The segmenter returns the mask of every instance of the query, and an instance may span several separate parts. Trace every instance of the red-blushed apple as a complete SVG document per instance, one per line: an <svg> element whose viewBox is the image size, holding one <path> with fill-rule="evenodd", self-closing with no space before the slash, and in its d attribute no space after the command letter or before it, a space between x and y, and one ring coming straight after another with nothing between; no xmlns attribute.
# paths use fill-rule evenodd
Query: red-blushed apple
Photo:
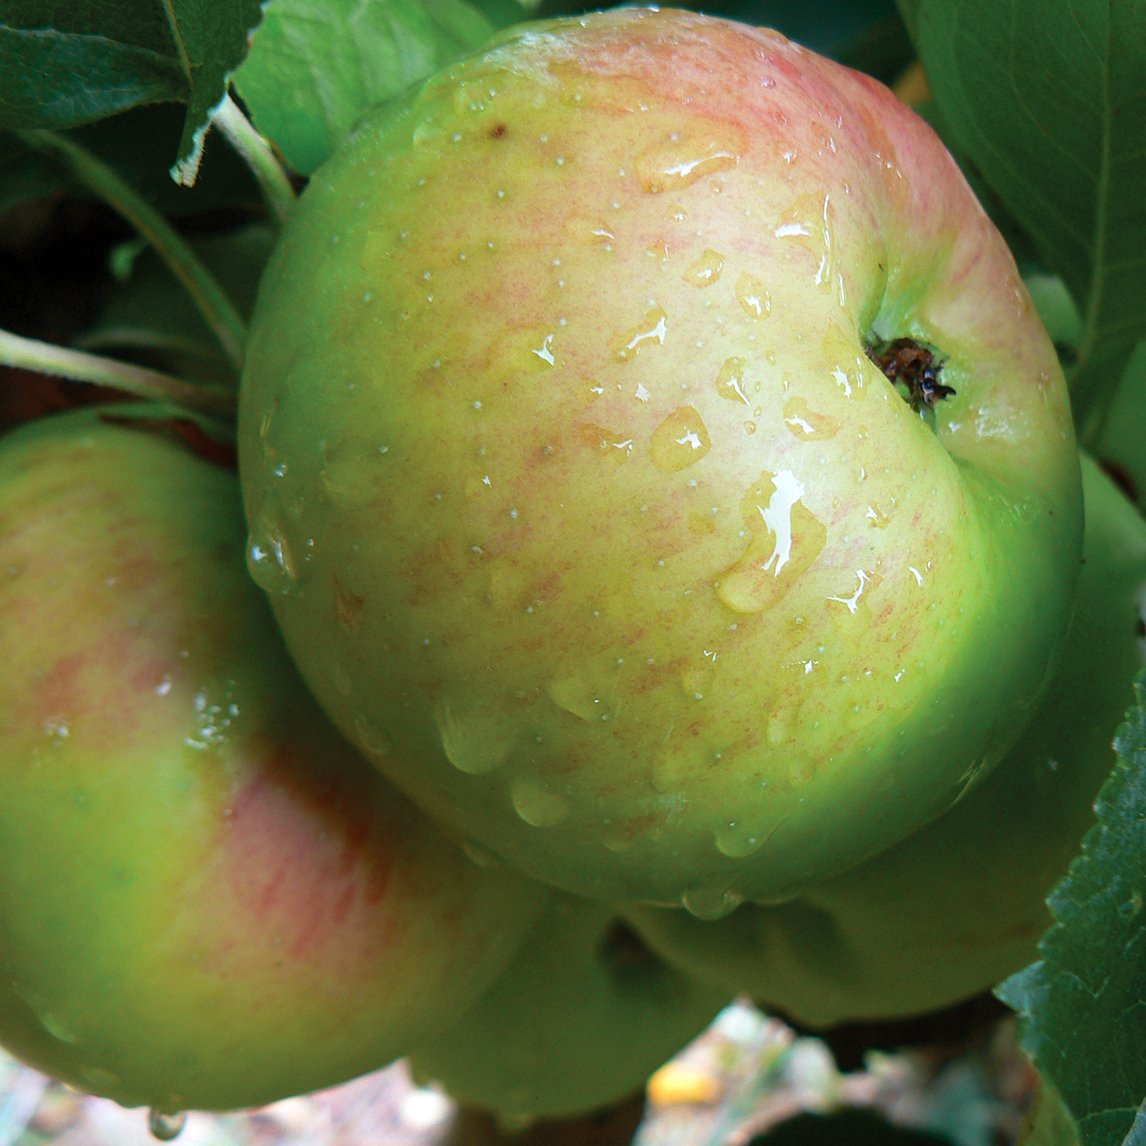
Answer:
<svg viewBox="0 0 1146 1146"><path fill-rule="evenodd" d="M543 1118L563 1118L606 1108L642 1088L651 1074L705 1028L732 996L721 986L681 971L653 951L608 905L557 894L550 899L515 958L487 992L448 1029L416 1048L409 1061L416 1076L437 1082L464 1105L490 1111L511 1125Z"/></svg>
<svg viewBox="0 0 1146 1146"><path fill-rule="evenodd" d="M627 8L515 28L369 119L311 181L273 257L256 306L240 404L240 467L251 534L249 559L311 689L342 730L424 809L504 859L563 889L605 899L684 904L700 917L720 916L744 900L780 901L889 847L941 814L992 768L1031 717L1068 622L1081 542L1080 477L1068 399L1059 364L1005 245L932 130L882 86L765 30L680 11Z"/></svg>
<svg viewBox="0 0 1146 1146"><path fill-rule="evenodd" d="M245 534L235 473L205 461L124 410L122 424L91 412L54 415L0 441L0 863L0 1042L24 1060L80 1089L164 1111L248 1106L338 1082L386 1064L454 1019L499 973L529 928L544 893L508 871L478 866L387 784L328 724L295 674L262 595L248 578L243 558Z"/></svg>
<svg viewBox="0 0 1146 1146"><path fill-rule="evenodd" d="M1079 851L1084 833L1094 824L1094 798L1114 766L1113 735L1133 697L1129 684L1146 659L1140 628L1146 601L1146 521L1094 462L1084 458L1086 530L1077 606L1060 668L1039 711L1022 738L990 776L945 815L904 842L847 873L812 888L795 901L775 907L745 906L723 920L703 924L679 910L636 909L631 920L656 950L694 975L702 975L812 1026L901 1017L944 1008L986 990L1037 958L1037 943L1053 921L1045 900Z"/></svg>

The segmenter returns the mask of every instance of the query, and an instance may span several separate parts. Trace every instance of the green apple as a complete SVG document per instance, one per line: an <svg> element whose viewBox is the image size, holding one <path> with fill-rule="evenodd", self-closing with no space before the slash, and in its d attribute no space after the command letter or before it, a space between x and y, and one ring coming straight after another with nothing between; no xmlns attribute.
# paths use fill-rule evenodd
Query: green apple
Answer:
<svg viewBox="0 0 1146 1146"><path fill-rule="evenodd" d="M509 1123L542 1118L563 1118L603 1108L640 1089L651 1074L704 1029L731 997L726 990L681 972L656 955L608 905L554 894L518 954L489 991L444 1032L418 1047L409 1060L416 1076L442 1083L452 1096L469 1106L490 1110Z"/></svg>
<svg viewBox="0 0 1146 1146"><path fill-rule="evenodd" d="M1052 921L1045 898L1067 868L1094 819L1093 799L1115 763L1111 738L1132 698L1130 683L1146 659L1140 633L1146 598L1146 521L1093 461L1083 467L1086 514L1085 546L1076 611L1061 668L1028 731L993 773L939 820L865 864L811 889L796 901L775 907L745 906L724 920L703 925L680 910L637 909L632 919L654 947L686 969L753 996L810 1026L828 1026L852 1020L895 1018L941 1008L981 992L1037 958L1037 943Z"/></svg>
<svg viewBox="0 0 1146 1146"><path fill-rule="evenodd" d="M444 1025L486 988L520 944L544 894L507 871L479 867L386 784L326 722L295 675L262 595L245 574L242 513L236 476L140 422L126 426L88 412L55 416L15 432L0 443L0 898L0 1044L40 1069L86 1091L167 1111L250 1106L346 1079L394 1060Z"/></svg>
<svg viewBox="0 0 1146 1146"><path fill-rule="evenodd" d="M251 535L249 557L306 680L335 721L417 804L499 856L559 888L603 899L683 903L700 916L719 916L743 900L779 901L894 844L943 812L995 764L1029 720L1068 622L1081 542L1081 488L1068 400L1057 358L1006 248L932 130L882 86L766 31L685 12L628 8L516 28L371 118L313 179L273 256L256 305L240 404L240 468ZM915 367L909 402L884 373Z"/></svg>

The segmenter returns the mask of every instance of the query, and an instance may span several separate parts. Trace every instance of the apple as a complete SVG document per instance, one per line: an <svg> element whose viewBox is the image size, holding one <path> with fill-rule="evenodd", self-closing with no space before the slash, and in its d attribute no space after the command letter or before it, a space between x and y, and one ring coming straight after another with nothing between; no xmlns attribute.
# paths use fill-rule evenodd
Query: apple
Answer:
<svg viewBox="0 0 1146 1146"><path fill-rule="evenodd" d="M732 998L726 990L676 969L655 953L608 905L556 894L549 901L513 961L481 999L447 1029L414 1050L409 1062L416 1077L437 1082L465 1106L491 1111L508 1124L567 1117L602 1109L641 1089L655 1070L701 1032Z"/></svg>
<svg viewBox="0 0 1146 1146"><path fill-rule="evenodd" d="M634 909L631 920L654 948L690 972L746 993L811 1027L859 1020L896 1018L943 1008L985 990L1037 958L1037 943L1052 921L1045 899L1080 849L1082 837L1094 821L1093 799L1116 763L1111 738L1134 697L1129 683L1146 660L1141 627L1146 605L1146 521L1097 465L1084 458L1086 529L1077 607L1061 667L1028 731L993 773L939 820L863 865L812 888L794 902L774 907L745 906L722 921L703 925L680 910Z"/></svg>
<svg viewBox="0 0 1146 1146"><path fill-rule="evenodd" d="M517 27L368 119L312 180L274 253L257 298L239 408L240 472L251 535L249 558L306 681L334 721L393 782L438 820L531 875L567 891L605 900L683 904L700 917L719 917L744 900L779 902L892 846L946 810L994 766L1031 718L1068 623L1082 537L1079 465L1064 377L1008 250L932 130L881 85L767 31L683 11L627 8Z"/></svg>
<svg viewBox="0 0 1146 1146"><path fill-rule="evenodd" d="M0 442L0 883L0 1043L20 1058L77 1088L165 1112L250 1106L344 1080L399 1058L474 1001L508 962L540 907L544 892L505 869L478 866L390 787L324 719L292 669L264 599L247 575L237 477L158 431L182 425L172 418L143 418L133 409L60 414L15 431Z"/></svg>

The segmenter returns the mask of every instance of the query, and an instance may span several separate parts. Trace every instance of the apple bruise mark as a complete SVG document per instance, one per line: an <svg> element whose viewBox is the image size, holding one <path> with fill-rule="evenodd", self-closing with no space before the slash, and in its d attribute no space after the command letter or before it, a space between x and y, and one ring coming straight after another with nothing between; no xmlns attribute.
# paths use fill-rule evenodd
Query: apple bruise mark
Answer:
<svg viewBox="0 0 1146 1146"><path fill-rule="evenodd" d="M909 337L902 337L865 347L867 355L879 368L916 413L935 408L937 402L955 394L954 388L938 381L944 361L933 348L924 345Z"/></svg>

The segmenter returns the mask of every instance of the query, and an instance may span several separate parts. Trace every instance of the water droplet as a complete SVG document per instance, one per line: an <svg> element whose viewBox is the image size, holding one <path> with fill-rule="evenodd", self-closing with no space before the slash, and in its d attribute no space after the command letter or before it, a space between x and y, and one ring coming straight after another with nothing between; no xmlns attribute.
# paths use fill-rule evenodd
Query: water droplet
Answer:
<svg viewBox="0 0 1146 1146"><path fill-rule="evenodd" d="M518 777L510 783L510 792L512 804L518 816L526 823L534 827L546 827L555 826L569 815L569 805L565 798L540 781L524 777Z"/></svg>
<svg viewBox="0 0 1146 1146"><path fill-rule="evenodd" d="M387 446L361 442L347 443L328 455L319 475L318 487L329 500L339 506L350 507L365 504L376 492L379 476L379 464L389 452Z"/></svg>
<svg viewBox="0 0 1146 1146"><path fill-rule="evenodd" d="M682 406L677 408L665 418L653 433L650 442L650 453L655 466L665 472L677 472L698 461L706 455L711 446L711 440L706 426L698 411L693 406Z"/></svg>
<svg viewBox="0 0 1146 1146"><path fill-rule="evenodd" d="M833 595L828 596L827 600L844 605L847 609L849 614L855 615L865 594L873 585L878 584L878 579L871 573L861 569L855 571L857 582L852 592L847 594Z"/></svg>
<svg viewBox="0 0 1146 1146"><path fill-rule="evenodd" d="M867 508L865 516L869 523L872 527L882 529L887 527L890 522L890 517L877 503L871 503Z"/></svg>
<svg viewBox="0 0 1146 1146"><path fill-rule="evenodd" d="M495 868L501 866L501 860L492 852L468 838L462 837L461 842L461 849L470 861L480 868Z"/></svg>
<svg viewBox="0 0 1146 1146"><path fill-rule="evenodd" d="M739 357L729 357L723 363L717 375L715 382L716 391L721 397L731 401L738 402L746 406L750 404L744 389L744 376L746 364L746 359Z"/></svg>
<svg viewBox="0 0 1146 1146"><path fill-rule="evenodd" d="M682 275L683 281L692 286L700 288L711 286L719 280L724 264L724 256L709 248L704 250Z"/></svg>
<svg viewBox="0 0 1146 1146"><path fill-rule="evenodd" d="M744 272L738 278L735 289L737 299L745 313L754 319L767 318L771 312L771 302L769 293L759 278Z"/></svg>
<svg viewBox="0 0 1146 1146"><path fill-rule="evenodd" d="M574 216L566 222L566 232L574 239L590 245L609 245L615 241L615 234L611 227L601 219L582 216Z"/></svg>
<svg viewBox="0 0 1146 1146"><path fill-rule="evenodd" d="M614 335L610 342L610 348L615 357L622 361L630 361L643 349L650 345L663 345L667 331L667 315L660 306L653 306L645 314L639 323Z"/></svg>
<svg viewBox="0 0 1146 1146"><path fill-rule="evenodd" d="M762 612L776 603L817 558L826 543L826 526L803 504L804 486L789 470L766 475L748 491L741 505L744 521L753 535L738 561L722 574L715 587L718 598L736 612L748 614Z"/></svg>
<svg viewBox="0 0 1146 1146"><path fill-rule="evenodd" d="M673 133L667 140L648 148L637 157L635 168L638 180L644 191L655 194L687 187L703 177L737 166L739 160L739 143L706 137L690 138Z"/></svg>
<svg viewBox="0 0 1146 1146"><path fill-rule="evenodd" d="M148 1128L151 1135L156 1139L163 1142L174 1141L183 1131L187 1122L187 1112L168 1112L153 1108L148 1113Z"/></svg>
<svg viewBox="0 0 1146 1146"><path fill-rule="evenodd" d="M732 889L715 887L690 889L682 895L681 902L688 912L698 919L709 922L718 920L728 915L744 902L744 896Z"/></svg>
<svg viewBox="0 0 1146 1146"><path fill-rule="evenodd" d="M392 749L389 739L380 727L364 715L360 714L354 718L354 731L356 743L368 757L377 760L381 759L389 755Z"/></svg>
<svg viewBox="0 0 1146 1146"><path fill-rule="evenodd" d="M753 825L732 821L713 834L717 850L727 857L736 859L745 858L758 852L765 842L765 837Z"/></svg>
<svg viewBox="0 0 1146 1146"><path fill-rule="evenodd" d="M510 753L513 741L512 731L492 714L479 707L468 706L441 696L435 704L434 716L445 755L452 765L461 772L472 775L484 775L492 772L504 764Z"/></svg>
<svg viewBox="0 0 1146 1146"><path fill-rule="evenodd" d="M829 439L837 435L841 424L839 419L831 415L815 412L809 406L806 400L800 397L796 397L789 400L784 406L783 415L785 424L793 435L802 440L808 441Z"/></svg>
<svg viewBox="0 0 1146 1146"><path fill-rule="evenodd" d="M564 711L586 721L608 720L611 715L611 710L599 691L588 678L576 676L551 680L546 686L546 691L551 700Z"/></svg>
<svg viewBox="0 0 1146 1146"><path fill-rule="evenodd" d="M297 587L297 568L292 550L286 537L276 524L261 519L256 522L248 541L247 552L247 567L254 581L267 593L289 593Z"/></svg>

